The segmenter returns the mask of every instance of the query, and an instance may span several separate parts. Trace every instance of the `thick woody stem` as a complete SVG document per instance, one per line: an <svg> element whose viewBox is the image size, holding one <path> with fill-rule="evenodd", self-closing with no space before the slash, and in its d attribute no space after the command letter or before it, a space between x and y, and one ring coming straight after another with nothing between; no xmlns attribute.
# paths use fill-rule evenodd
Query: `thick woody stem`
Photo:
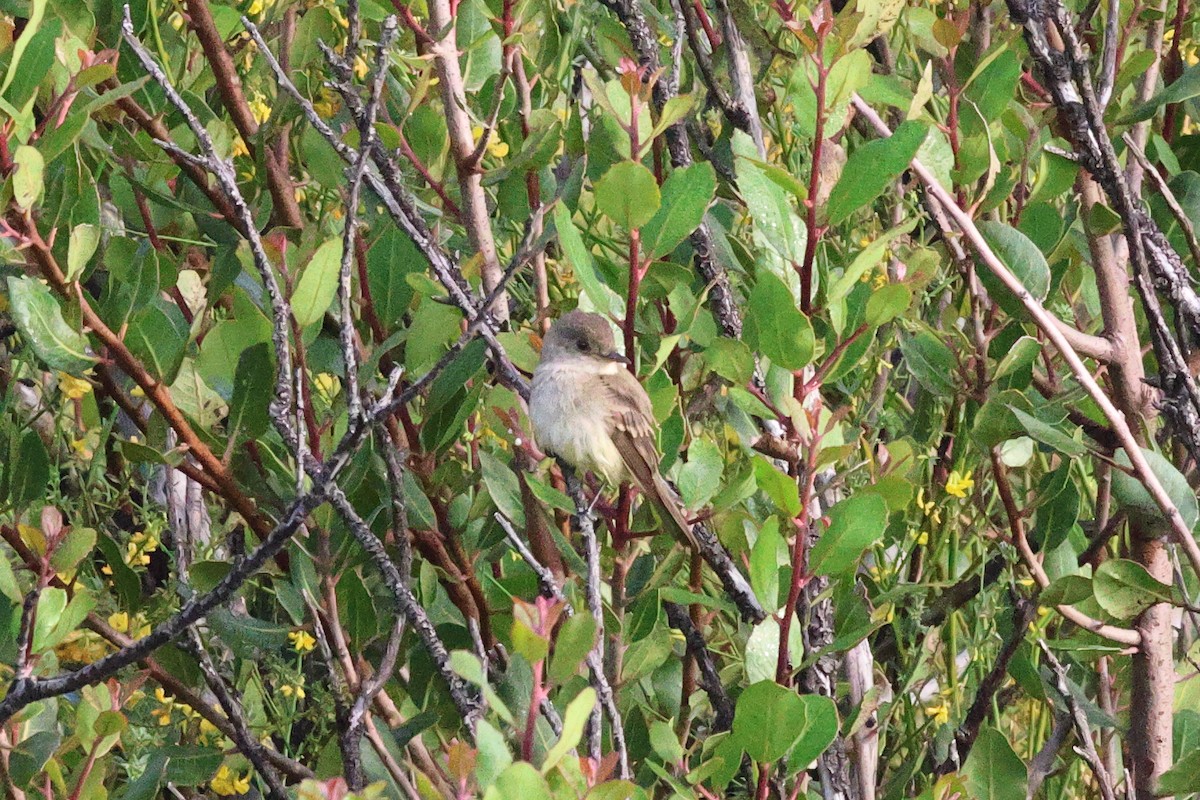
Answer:
<svg viewBox="0 0 1200 800"><path fill-rule="evenodd" d="M451 7L451 0L430 0L428 5L432 34L435 40L430 49L439 81L451 150L455 162L463 205L462 212L469 239L481 261L481 272L485 291L490 291L498 285L502 271L498 258L482 182L482 173L474 157L475 145L457 46L456 23ZM502 296L488 310L501 324L508 319L507 297Z"/></svg>

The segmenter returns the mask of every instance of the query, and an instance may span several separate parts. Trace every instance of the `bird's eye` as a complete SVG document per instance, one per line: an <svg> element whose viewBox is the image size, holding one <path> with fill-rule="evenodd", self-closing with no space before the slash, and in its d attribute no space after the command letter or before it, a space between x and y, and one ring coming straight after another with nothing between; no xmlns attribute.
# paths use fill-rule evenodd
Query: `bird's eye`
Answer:
<svg viewBox="0 0 1200 800"><path fill-rule="evenodd" d="M584 340L579 340L577 343L578 350L583 351L587 351L588 347L588 343Z"/></svg>

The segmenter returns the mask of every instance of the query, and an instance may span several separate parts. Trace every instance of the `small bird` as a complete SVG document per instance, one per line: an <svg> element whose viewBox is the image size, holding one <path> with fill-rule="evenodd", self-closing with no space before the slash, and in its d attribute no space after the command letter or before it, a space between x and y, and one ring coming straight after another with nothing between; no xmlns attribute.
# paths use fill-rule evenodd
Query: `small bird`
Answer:
<svg viewBox="0 0 1200 800"><path fill-rule="evenodd" d="M540 447L556 455L576 469L590 471L615 488L631 481L659 511L659 516L693 547L698 546L679 496L660 474L656 438L656 424L647 392L626 367L628 360L615 351L612 329L601 315L574 310L557 319L543 339L540 361L534 373L529 409L534 436Z"/></svg>

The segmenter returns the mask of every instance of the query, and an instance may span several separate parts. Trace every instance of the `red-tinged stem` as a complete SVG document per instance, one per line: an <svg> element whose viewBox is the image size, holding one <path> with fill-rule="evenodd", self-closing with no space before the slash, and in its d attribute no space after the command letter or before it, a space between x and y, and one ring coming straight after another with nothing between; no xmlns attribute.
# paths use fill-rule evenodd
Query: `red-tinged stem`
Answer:
<svg viewBox="0 0 1200 800"><path fill-rule="evenodd" d="M763 762L758 765L759 769L759 773L756 791L756 800L768 800L769 796L769 782L770 764Z"/></svg>
<svg viewBox="0 0 1200 800"><path fill-rule="evenodd" d="M714 29L706 9L700 0L693 0L693 7L708 40L711 50L715 53L721 42L721 37Z"/></svg>
<svg viewBox="0 0 1200 800"><path fill-rule="evenodd" d="M808 513L813 495L818 447L814 432L814 439L807 448L806 464L801 474L803 481L800 494L800 512L793 520L795 533L792 545L791 560L792 572L787 602L780 625L780 639L777 658L776 682L784 686L790 686L791 670L788 644L792 622L801 593L810 578L807 567L808 556L807 549L809 529ZM811 429L816 431L817 411L809 412Z"/></svg>
<svg viewBox="0 0 1200 800"><path fill-rule="evenodd" d="M460 208L449 195L443 183L434 178L426 166L412 149L402 131L398 129L400 144L399 149L402 155L410 162L430 188L436 193L443 203L444 208L452 214L459 223L463 222L463 216Z"/></svg>
<svg viewBox="0 0 1200 800"><path fill-rule="evenodd" d="M847 349L869 329L868 325L864 323L857 328L851 335L839 343L830 353L815 372L812 378L803 385L801 394L806 394L819 387L830 371Z"/></svg>
<svg viewBox="0 0 1200 800"><path fill-rule="evenodd" d="M628 361L627 368L636 377L637 372L635 360L636 350L635 325L637 303L640 285L645 273L641 263L640 246L640 232L634 229L630 232L629 253L629 266L630 272L623 329L625 355Z"/></svg>
<svg viewBox="0 0 1200 800"><path fill-rule="evenodd" d="M102 737L96 737L90 749L84 766L81 772L76 786L70 796L69 800L78 800L81 796L84 786L94 767L97 756L97 748L101 741Z"/></svg>
<svg viewBox="0 0 1200 800"><path fill-rule="evenodd" d="M1188 13L1188 0L1177 0L1177 11L1172 24L1173 37L1168 55L1164 62L1163 70L1166 83L1171 83L1180 76L1183 64L1181 54L1181 38L1185 35L1183 29ZM1166 106L1162 131L1164 139L1169 143L1173 142L1176 134L1175 130L1179 104L1173 103Z"/></svg>
<svg viewBox="0 0 1200 800"><path fill-rule="evenodd" d="M807 315L811 315L813 309L812 298L813 268L815 253L821 233L817 220L816 198L820 187L820 166L823 150L826 120L826 100L828 71L824 63L823 54L824 36L820 35L814 60L817 70L817 83L813 86L816 96L816 114L808 194L806 201L806 240L803 261L799 270L801 282L801 309Z"/></svg>
<svg viewBox="0 0 1200 800"><path fill-rule="evenodd" d="M1051 98L1050 93L1028 72L1023 72L1021 76L1021 80L1024 85L1036 94L1044 101L1049 101Z"/></svg>
<svg viewBox="0 0 1200 800"><path fill-rule="evenodd" d="M522 759L528 762L532 762L536 724L544 691L543 682L544 660L539 660L533 666L533 685L522 743Z"/></svg>

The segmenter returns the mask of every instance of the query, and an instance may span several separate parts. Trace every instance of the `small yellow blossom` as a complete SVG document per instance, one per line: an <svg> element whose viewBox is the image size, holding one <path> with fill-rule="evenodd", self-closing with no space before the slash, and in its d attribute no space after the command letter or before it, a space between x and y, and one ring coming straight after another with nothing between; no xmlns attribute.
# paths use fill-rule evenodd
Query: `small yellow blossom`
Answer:
<svg viewBox="0 0 1200 800"><path fill-rule="evenodd" d="M232 158L241 157L250 155L247 145L241 136L238 136L234 138L231 148L230 154Z"/></svg>
<svg viewBox="0 0 1200 800"><path fill-rule="evenodd" d="M510 149L508 144L497 138L492 138L489 142L487 149L490 155L496 158L503 158L508 155Z"/></svg>
<svg viewBox="0 0 1200 800"><path fill-rule="evenodd" d="M316 645L316 640L308 631L299 630L288 633L288 637L292 644L293 648L299 653L304 654L312 651Z"/></svg>
<svg viewBox="0 0 1200 800"><path fill-rule="evenodd" d="M168 18L168 22L174 30L179 31L184 27L185 22L183 16L180 12L176 11L171 13Z"/></svg>
<svg viewBox="0 0 1200 800"><path fill-rule="evenodd" d="M307 198L307 193L305 188L301 187L297 187L294 191L294 197L298 205L305 202Z"/></svg>
<svg viewBox="0 0 1200 800"><path fill-rule="evenodd" d="M936 702L925 707L926 714L939 724L947 724L949 720L949 708L943 699Z"/></svg>
<svg viewBox="0 0 1200 800"><path fill-rule="evenodd" d="M280 691L287 697L294 697L298 699L304 699L306 696L304 686L304 680L302 676L293 684L286 684L280 687Z"/></svg>
<svg viewBox="0 0 1200 800"><path fill-rule="evenodd" d="M314 379L314 383L320 395L328 401L331 401L340 392L341 384L338 377L329 373L319 373Z"/></svg>
<svg viewBox="0 0 1200 800"><path fill-rule="evenodd" d="M881 271L874 276L872 283L873 288L877 290L888 284L889 280L887 273L883 271Z"/></svg>
<svg viewBox="0 0 1200 800"><path fill-rule="evenodd" d="M946 485L946 490L948 494L961 498L966 498L968 494L974 487L974 482L969 471L964 474L960 474L957 470L951 472Z"/></svg>
<svg viewBox="0 0 1200 800"><path fill-rule="evenodd" d="M174 702L172 698L167 697L163 689L159 686L155 691L155 698L161 705L150 713L157 719L159 726L166 726L171 723L172 713Z"/></svg>
<svg viewBox="0 0 1200 800"><path fill-rule="evenodd" d="M366 60L362 55L358 55L355 60L354 65L354 75L360 80L364 79L369 72L369 66Z"/></svg>
<svg viewBox="0 0 1200 800"><path fill-rule="evenodd" d="M859 241L859 246L864 249L868 247L871 244L872 240L869 236L863 236Z"/></svg>
<svg viewBox="0 0 1200 800"><path fill-rule="evenodd" d="M109 616L107 620L108 624L115 630L122 633L126 633L129 628L129 617L127 612L117 612Z"/></svg>
<svg viewBox="0 0 1200 800"><path fill-rule="evenodd" d="M71 444L72 449L83 459L86 460L90 459L93 455L92 449L88 446L88 442L86 438L82 438L78 439L72 439Z"/></svg>
<svg viewBox="0 0 1200 800"><path fill-rule="evenodd" d="M329 119L336 115L340 108L340 99L335 92L327 87L323 87L318 96L313 102L314 111L323 119Z"/></svg>
<svg viewBox="0 0 1200 800"><path fill-rule="evenodd" d="M260 125L264 124L270 117L272 110L264 95L256 93L252 99L248 103L250 111L256 122Z"/></svg>
<svg viewBox="0 0 1200 800"><path fill-rule="evenodd" d="M92 385L86 379L72 376L62 372L58 372L58 383L60 391L68 398L74 400L78 400L92 392Z"/></svg>
<svg viewBox="0 0 1200 800"><path fill-rule="evenodd" d="M240 795L248 793L250 786L249 775L241 776L234 772L226 765L222 765L210 782L210 787L216 794L224 796Z"/></svg>
<svg viewBox="0 0 1200 800"><path fill-rule="evenodd" d="M915 543L919 546L924 546L928 545L929 539L929 533L926 531L921 531L918 535Z"/></svg>
<svg viewBox="0 0 1200 800"><path fill-rule="evenodd" d="M130 396L138 398L145 398L145 392L141 386L136 386L130 390Z"/></svg>
<svg viewBox="0 0 1200 800"><path fill-rule="evenodd" d="M922 511L935 525L941 523L940 511L938 510L935 502L931 500L926 501L923 486L917 492L916 504Z"/></svg>

